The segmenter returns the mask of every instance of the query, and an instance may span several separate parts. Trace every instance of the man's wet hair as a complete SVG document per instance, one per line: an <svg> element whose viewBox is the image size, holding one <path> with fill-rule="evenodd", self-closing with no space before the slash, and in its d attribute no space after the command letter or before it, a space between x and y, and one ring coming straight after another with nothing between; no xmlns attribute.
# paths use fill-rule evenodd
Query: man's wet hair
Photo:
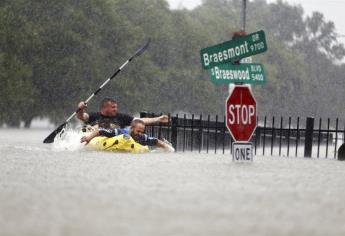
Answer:
<svg viewBox="0 0 345 236"><path fill-rule="evenodd" d="M105 104L109 102L113 103L117 103L115 99L108 97L107 97L103 99L102 100L100 103L100 109L104 107Z"/></svg>
<svg viewBox="0 0 345 236"><path fill-rule="evenodd" d="M130 126L132 127L132 128L136 126L137 124L141 124L145 125L144 121L140 119L135 119L133 120L132 121Z"/></svg>

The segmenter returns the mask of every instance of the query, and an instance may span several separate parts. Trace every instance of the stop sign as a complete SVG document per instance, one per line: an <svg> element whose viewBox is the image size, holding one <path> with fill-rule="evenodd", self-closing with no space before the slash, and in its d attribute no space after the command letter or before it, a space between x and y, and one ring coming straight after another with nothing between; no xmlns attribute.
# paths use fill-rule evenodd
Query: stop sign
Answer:
<svg viewBox="0 0 345 236"><path fill-rule="evenodd" d="M226 101L226 125L232 136L235 141L249 141L252 135L255 130L257 125L256 106L256 101L251 91L248 86L235 86L232 92L229 96Z"/></svg>

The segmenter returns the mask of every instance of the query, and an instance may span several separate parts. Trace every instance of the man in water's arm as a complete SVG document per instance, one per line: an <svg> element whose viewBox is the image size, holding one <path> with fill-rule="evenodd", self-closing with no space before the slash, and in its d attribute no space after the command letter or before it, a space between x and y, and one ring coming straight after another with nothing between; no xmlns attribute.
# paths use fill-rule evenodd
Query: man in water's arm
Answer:
<svg viewBox="0 0 345 236"><path fill-rule="evenodd" d="M93 132L87 136L83 136L81 139L81 143L86 142L87 145L93 138L94 138L98 136L113 137L122 134L130 134L130 130L127 128L122 129L118 128L110 129L112 128L105 128L101 127L99 128L95 128Z"/></svg>
<svg viewBox="0 0 345 236"><path fill-rule="evenodd" d="M139 144L146 146L144 145L151 146L156 146L162 148L166 151L170 152L174 152L175 151L173 147L172 147L168 144L157 138L153 137L149 137L149 136L145 134L142 134L138 135L137 139L134 140L139 143L141 143Z"/></svg>

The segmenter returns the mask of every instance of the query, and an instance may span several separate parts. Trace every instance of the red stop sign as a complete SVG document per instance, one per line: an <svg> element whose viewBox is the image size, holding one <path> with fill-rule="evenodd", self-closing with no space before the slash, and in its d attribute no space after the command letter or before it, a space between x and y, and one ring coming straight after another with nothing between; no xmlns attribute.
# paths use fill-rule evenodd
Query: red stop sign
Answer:
<svg viewBox="0 0 345 236"><path fill-rule="evenodd" d="M232 136L235 141L249 141L256 128L257 124L256 105L256 101L251 91L248 86L235 86L232 92L229 96L226 101L226 125Z"/></svg>

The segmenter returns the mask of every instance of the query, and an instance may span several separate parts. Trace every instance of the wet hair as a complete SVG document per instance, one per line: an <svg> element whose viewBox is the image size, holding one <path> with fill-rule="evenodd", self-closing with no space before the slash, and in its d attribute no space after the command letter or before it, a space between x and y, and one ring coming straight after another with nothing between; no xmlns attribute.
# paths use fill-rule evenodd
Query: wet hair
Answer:
<svg viewBox="0 0 345 236"><path fill-rule="evenodd" d="M102 100L100 103L100 109L102 109L106 103L110 102L113 103L117 103L115 99L107 97L103 99Z"/></svg>
<svg viewBox="0 0 345 236"><path fill-rule="evenodd" d="M132 128L136 126L137 124L141 124L145 125L144 121L140 119L134 119L133 121L132 119L131 126L130 124L131 128Z"/></svg>

